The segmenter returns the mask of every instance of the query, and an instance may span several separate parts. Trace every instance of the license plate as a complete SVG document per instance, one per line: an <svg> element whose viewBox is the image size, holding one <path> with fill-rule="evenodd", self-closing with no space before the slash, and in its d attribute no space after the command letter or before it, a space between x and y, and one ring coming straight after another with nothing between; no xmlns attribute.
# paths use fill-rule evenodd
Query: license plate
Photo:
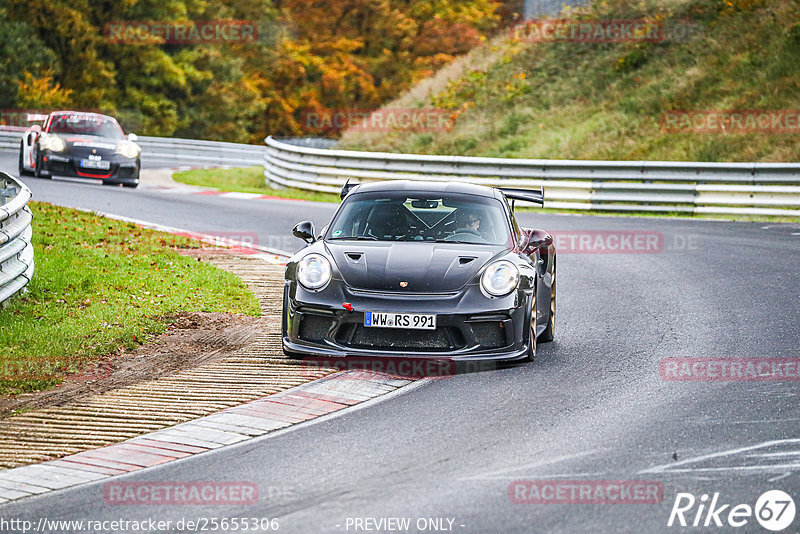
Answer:
<svg viewBox="0 0 800 534"><path fill-rule="evenodd" d="M80 162L81 167L85 168L98 169L108 170L110 167L110 162L101 160L85 160L85 159Z"/></svg>
<svg viewBox="0 0 800 534"><path fill-rule="evenodd" d="M365 312L364 327L371 327L395 328L406 329L423 329L432 330L436 329L436 314L430 314L388 313L382 312Z"/></svg>

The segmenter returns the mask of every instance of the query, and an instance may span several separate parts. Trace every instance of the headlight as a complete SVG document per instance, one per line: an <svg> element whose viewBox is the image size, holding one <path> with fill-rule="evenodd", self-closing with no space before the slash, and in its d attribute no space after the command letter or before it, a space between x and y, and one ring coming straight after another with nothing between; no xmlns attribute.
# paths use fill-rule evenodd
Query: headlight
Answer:
<svg viewBox="0 0 800 534"><path fill-rule="evenodd" d="M128 141L121 141L117 146L115 152L127 158L134 158L138 156L140 149L138 145L132 142Z"/></svg>
<svg viewBox="0 0 800 534"><path fill-rule="evenodd" d="M40 140L40 147L45 150L48 150L54 152L61 152L65 150L66 146L64 142L61 138L56 135L48 134L42 134Z"/></svg>
<svg viewBox="0 0 800 534"><path fill-rule="evenodd" d="M305 287L312 290L321 288L327 284L331 278L331 265L328 259L319 254L309 254L299 261L297 269L297 280Z"/></svg>
<svg viewBox="0 0 800 534"><path fill-rule="evenodd" d="M519 280L519 269L512 263L506 260L502 260L490 264L484 271L481 277L481 285L484 290L491 295L496 296L502 296L508 294L517 287Z"/></svg>

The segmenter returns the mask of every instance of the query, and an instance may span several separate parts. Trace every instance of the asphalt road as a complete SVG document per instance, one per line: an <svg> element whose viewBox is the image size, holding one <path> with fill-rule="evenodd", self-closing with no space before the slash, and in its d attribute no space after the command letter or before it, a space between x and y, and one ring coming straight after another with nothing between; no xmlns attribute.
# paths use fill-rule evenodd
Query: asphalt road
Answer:
<svg viewBox="0 0 800 534"><path fill-rule="evenodd" d="M249 481L259 485L260 502L249 506L111 506L103 500L103 483L90 484L0 506L0 519L171 520L171 532L182 532L177 521L216 517L278 518L279 532L390 532L364 519L410 518L410 532L436 530L416 528L429 518L442 518L451 531L469 533L518 532L768 532L751 516L740 529L727 525L729 509L738 504L754 505L764 491L785 490L800 507L800 382L789 380L759 381L667 381L658 372L663 358L800 358L800 225L544 215L526 212L519 216L522 225L595 236L599 233L656 232L663 237L663 247L639 254L559 253L556 342L540 346L535 363L419 383L384 399L256 440L120 477L124 481ZM335 206L305 202L224 199L208 196L110 188L87 184L27 179L36 199L103 211L197 231L251 231L262 240L281 239L300 218L323 224ZM509 487L516 481L651 481L663 486L663 499L658 504L535 504L511 502ZM667 526L677 494L692 493L699 501L684 516L691 525L703 493L731 506L719 515L723 528L708 527L680 528ZM784 532L800 532L799 518Z"/></svg>

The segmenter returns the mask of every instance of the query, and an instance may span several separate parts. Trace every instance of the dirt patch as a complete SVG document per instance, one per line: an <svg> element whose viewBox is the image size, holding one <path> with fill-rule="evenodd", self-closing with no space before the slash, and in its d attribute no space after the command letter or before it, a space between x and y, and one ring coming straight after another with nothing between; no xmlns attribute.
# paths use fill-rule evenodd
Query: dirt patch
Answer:
<svg viewBox="0 0 800 534"><path fill-rule="evenodd" d="M130 352L103 358L92 368L66 378L60 386L50 390L0 398L0 419L19 412L60 405L95 394L153 379L223 358L253 341L257 335L266 329L266 318L232 314L195 312L178 314L172 325L154 340Z"/></svg>

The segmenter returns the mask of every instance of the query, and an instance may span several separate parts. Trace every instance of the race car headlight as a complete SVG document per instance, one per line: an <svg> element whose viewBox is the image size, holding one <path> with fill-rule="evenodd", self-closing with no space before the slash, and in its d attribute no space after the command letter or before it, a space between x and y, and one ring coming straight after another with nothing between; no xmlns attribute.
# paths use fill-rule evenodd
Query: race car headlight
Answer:
<svg viewBox="0 0 800 534"><path fill-rule="evenodd" d="M40 145L43 150L48 150L54 152L61 152L65 150L66 146L63 140L59 136L55 135L42 134L40 140Z"/></svg>
<svg viewBox="0 0 800 534"><path fill-rule="evenodd" d="M139 155L140 147L136 144L132 142L128 141L121 141L117 146L115 152L127 158L134 158Z"/></svg>
<svg viewBox="0 0 800 534"><path fill-rule="evenodd" d="M308 289L316 290L324 286L330 281L332 271L330 261L320 254L309 254L299 261L297 269L297 279L299 283Z"/></svg>
<svg viewBox="0 0 800 534"><path fill-rule="evenodd" d="M506 260L502 260L490 264L484 271L481 277L481 287L489 294L495 296L502 296L508 294L516 288L519 282L519 269L512 263Z"/></svg>

